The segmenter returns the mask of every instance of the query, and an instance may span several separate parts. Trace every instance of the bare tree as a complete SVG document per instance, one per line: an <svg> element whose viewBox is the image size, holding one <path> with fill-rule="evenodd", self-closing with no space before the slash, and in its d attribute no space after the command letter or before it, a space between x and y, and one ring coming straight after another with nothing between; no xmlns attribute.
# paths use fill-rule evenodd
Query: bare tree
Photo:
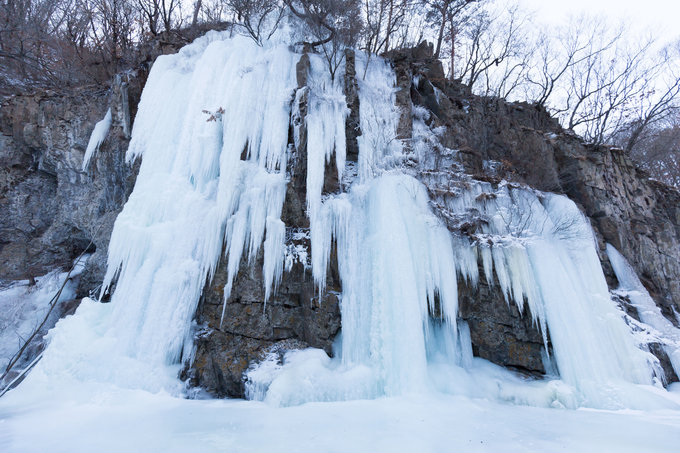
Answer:
<svg viewBox="0 0 680 453"><path fill-rule="evenodd" d="M499 90L499 86L503 84L505 90L515 91L516 87L511 88L507 85L518 85L520 81L510 82L511 78L524 71L526 64L527 54L522 30L527 18L517 6L511 6L506 13L498 11L488 11L484 10L466 18L465 26L462 30L461 47L457 57L459 61L458 70L451 74L451 78L457 78L472 88L476 88L484 94L491 94ZM504 73L499 76L492 75L498 69L502 69Z"/></svg>
<svg viewBox="0 0 680 453"><path fill-rule="evenodd" d="M364 0L362 3L363 14L366 20L365 29L365 46L366 51L372 54L377 54L388 51L395 47L400 41L404 41L405 37L404 33L408 27L410 18L414 16L414 9L417 2L413 0ZM399 35L401 39L397 38Z"/></svg>
<svg viewBox="0 0 680 453"><path fill-rule="evenodd" d="M230 9L235 15L235 23L241 26L254 41L259 45L271 37L278 27L284 15L284 4L276 0L227 0L227 4Z"/></svg>
<svg viewBox="0 0 680 453"><path fill-rule="evenodd" d="M140 13L143 26L145 25L148 29L148 32L155 37L159 32L160 6L160 0L137 0L137 6Z"/></svg>
<svg viewBox="0 0 680 453"><path fill-rule="evenodd" d="M356 45L360 36L363 24L360 5L358 0L300 0L296 1L286 0L286 3L293 14L305 22L308 28L308 34L312 40L299 43L308 48L319 48L325 59L333 81L337 71L345 57L345 48Z"/></svg>
<svg viewBox="0 0 680 453"><path fill-rule="evenodd" d="M182 4L180 0L159 0L160 6L160 16L166 32L168 32L176 26L180 28L183 20L181 13Z"/></svg>
<svg viewBox="0 0 680 453"><path fill-rule="evenodd" d="M647 129L631 151L630 156L639 166L647 171L653 178L680 189L680 115L675 115L664 121L655 123ZM624 141L626 137L624 133Z"/></svg>
<svg viewBox="0 0 680 453"><path fill-rule="evenodd" d="M640 141L644 139L647 131L653 128L652 135L660 129L654 125L665 122L669 119L677 120L680 110L680 40L675 45L667 47L662 51L658 60L649 70L644 85L647 90L642 92L639 96L630 103L630 112L627 112L626 118L633 117L626 125L627 135L622 147L630 153Z"/></svg>
<svg viewBox="0 0 680 453"><path fill-rule="evenodd" d="M212 24L219 23L225 20L229 13L229 6L222 0L201 0L201 7L199 14L204 23Z"/></svg>
<svg viewBox="0 0 680 453"><path fill-rule="evenodd" d="M527 95L528 99L540 106L547 107L549 103L555 113L566 111L567 107L557 107L557 102L552 102L555 97L560 97L564 95L564 91L558 92L562 87L562 83L573 69L612 49L621 38L623 29L619 29L614 33L608 32L609 26L601 20L579 16L571 18L567 26L559 28L556 33L540 32L536 47L537 60L527 75Z"/></svg>
<svg viewBox="0 0 680 453"><path fill-rule="evenodd" d="M93 47L97 49L100 55L100 60L109 78L119 70L121 61L126 59L128 51L132 49L135 30L135 9L129 0L82 0L83 11L88 15L90 21L89 38Z"/></svg>
<svg viewBox="0 0 680 453"><path fill-rule="evenodd" d="M479 2L481 0L423 0L428 9L427 13L428 19L432 24L438 27L434 57L440 59L441 53L442 45L446 37L446 28L449 27L449 39L452 44L452 49L455 48L455 38L458 18L466 7L473 3Z"/></svg>
<svg viewBox="0 0 680 453"><path fill-rule="evenodd" d="M648 67L648 55L652 42L644 43L636 48L629 44L621 42L611 53L594 52L579 64L570 68L568 92L566 100L565 123L566 127L572 130L579 130L586 140L595 144L607 143L611 137L625 122L629 107L637 97L644 96L650 87L653 68Z"/></svg>
<svg viewBox="0 0 680 453"><path fill-rule="evenodd" d="M198 23L199 15L202 8L202 0L196 0L194 4L194 8L192 18L191 27L195 27Z"/></svg>

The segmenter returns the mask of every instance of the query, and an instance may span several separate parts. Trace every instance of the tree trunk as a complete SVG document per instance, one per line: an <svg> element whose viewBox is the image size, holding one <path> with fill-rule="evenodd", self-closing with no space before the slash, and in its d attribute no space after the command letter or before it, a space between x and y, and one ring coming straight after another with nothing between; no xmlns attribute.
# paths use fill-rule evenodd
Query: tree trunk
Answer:
<svg viewBox="0 0 680 453"><path fill-rule="evenodd" d="M440 55L442 40L443 42L444 31L446 24L446 10L442 10L442 21L439 29L436 48L434 56L435 59L438 59Z"/></svg>
<svg viewBox="0 0 680 453"><path fill-rule="evenodd" d="M455 75L454 71L455 67L455 47L457 32L457 30L454 24L453 15L450 18L450 43L451 47L450 54L450 79L454 81Z"/></svg>
<svg viewBox="0 0 680 453"><path fill-rule="evenodd" d="M191 27L193 28L197 25L199 13L202 6L202 0L196 0L196 2L194 6L194 10L193 15Z"/></svg>

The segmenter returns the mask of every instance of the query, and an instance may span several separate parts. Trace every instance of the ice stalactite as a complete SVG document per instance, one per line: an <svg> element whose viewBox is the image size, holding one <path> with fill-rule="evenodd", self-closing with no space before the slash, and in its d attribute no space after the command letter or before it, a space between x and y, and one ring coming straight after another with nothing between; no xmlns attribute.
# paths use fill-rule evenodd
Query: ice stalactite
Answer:
<svg viewBox="0 0 680 453"><path fill-rule="evenodd" d="M342 89L342 81L337 79L332 81L323 60L319 55L310 55L309 94L309 104L306 118L307 134L307 173L306 178L307 212L310 222L310 234L312 246L311 254L313 275L316 283L321 288L325 287L330 245L330 236L326 233L330 226L327 220L322 196L326 167L334 161L338 179L341 180L344 172L346 155L345 128L345 120L349 112Z"/></svg>
<svg viewBox="0 0 680 453"><path fill-rule="evenodd" d="M97 122L91 134L84 156L82 166L82 170L85 171L88 169L90 161L94 157L100 146L104 142L112 124L112 115L110 107L101 121Z"/></svg>

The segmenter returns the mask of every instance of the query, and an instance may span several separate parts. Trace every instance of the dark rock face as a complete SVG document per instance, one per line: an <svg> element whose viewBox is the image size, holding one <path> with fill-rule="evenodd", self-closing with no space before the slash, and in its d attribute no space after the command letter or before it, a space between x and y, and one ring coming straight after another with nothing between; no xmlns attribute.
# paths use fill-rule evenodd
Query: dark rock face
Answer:
<svg viewBox="0 0 680 453"><path fill-rule="evenodd" d="M197 337L195 358L193 368L189 373L193 383L216 395L244 397L243 374L252 362L261 360L265 351L282 340L298 340L295 346L320 348L332 355L331 346L340 328L339 302L336 291L331 291L332 284L321 298L313 283L310 270L306 272L301 264L296 264L290 272L285 273L278 291L265 305L261 261L259 266L248 266L245 262L235 280L232 294L224 306L223 293L227 277L225 262L220 266L212 283L206 288L196 316L201 329ZM224 323L219 324L224 307Z"/></svg>
<svg viewBox="0 0 680 453"><path fill-rule="evenodd" d="M108 242L113 224L133 186L136 172L124 159L128 144L129 124L122 123L121 118L129 118L129 90L138 96L142 86L129 89L120 79L111 91L87 90L65 94L49 92L9 97L0 103L0 210L3 214L0 218L0 280L13 280L30 278L44 274L57 267L68 268L75 257L87 248L94 253L89 262L79 289L79 295L85 295L101 282L105 268ZM83 156L94 124L103 118L110 105L115 118L108 135L87 171L82 171Z"/></svg>
<svg viewBox="0 0 680 453"><path fill-rule="evenodd" d="M348 161L358 162L359 148L357 138L361 133L360 129L358 84L356 80L356 63L355 54L352 49L345 49L345 67L344 90L348 108L350 112L346 120L346 157Z"/></svg>
<svg viewBox="0 0 680 453"><path fill-rule="evenodd" d="M590 217L592 225L598 233L601 252L605 243L610 243L622 253L635 269L642 282L668 319L675 322L673 310L680 310L680 283L677 277L680 271L680 195L677 191L657 182L648 179L646 174L635 167L628 157L618 150L609 148L586 149L586 157L572 152L567 148L559 150L558 158L561 164L561 176L565 192L582 206L584 213ZM604 268L611 280L615 280L607 260L603 259Z"/></svg>
<svg viewBox="0 0 680 453"><path fill-rule="evenodd" d="M545 373L541 350L544 346L542 335L532 323L530 313L520 313L514 302L506 303L498 285L490 285L486 282L483 272L480 272L480 281L476 288L459 281L459 317L467 322L470 329L474 355L516 370L524 374L538 376Z"/></svg>

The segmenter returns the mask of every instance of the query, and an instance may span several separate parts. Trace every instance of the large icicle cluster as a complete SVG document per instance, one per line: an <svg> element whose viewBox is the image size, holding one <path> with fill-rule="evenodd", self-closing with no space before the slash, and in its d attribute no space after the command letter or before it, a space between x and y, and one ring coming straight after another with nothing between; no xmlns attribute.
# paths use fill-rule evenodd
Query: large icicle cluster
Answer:
<svg viewBox="0 0 680 453"><path fill-rule="evenodd" d="M311 64L312 95L321 100L310 104L308 123L313 136L324 130L324 140L309 138L308 202L312 235L312 261L315 280L323 288L333 241L337 246L338 267L342 284L342 334L335 361L329 362L322 352L291 352L283 366L255 368L249 377L256 394L275 404L400 394L436 386L450 388L474 378L489 381L489 370L467 374L449 369L445 377L430 365L435 356L454 366L472 367L470 339L466 324L457 322L457 276L477 284L479 256L488 282L498 282L507 300L531 315L547 342L549 332L557 368L566 386L551 385L532 396L512 383L512 378L502 374L505 389L489 391L499 397L540 404L589 405L600 407L620 407L636 403L628 394L634 384L652 384L651 356L638 348L621 314L610 298L588 222L568 198L502 185L495 190L491 185L467 180L468 189L459 191L457 196L432 200L452 218L470 218L472 211L482 219L480 230L472 238L450 232L433 213L426 187L402 163L409 158L423 163L431 161L437 131L430 131L421 119L427 113L415 111L413 150L405 151L396 137L399 112L394 105L394 74L384 61L372 60L359 84L361 133L358 175L346 192L320 197L324 166L334 149L338 162L344 161L344 137L338 131L346 112L337 104L340 94L320 65ZM325 130L319 126L318 118L326 118ZM456 383L439 385L448 378ZM369 64L360 57L359 66Z"/></svg>
<svg viewBox="0 0 680 453"><path fill-rule="evenodd" d="M285 227L280 219L285 193L289 119L296 86L295 66L300 57L289 49L286 38L269 41L262 48L246 37L211 32L175 54L157 58L142 95L127 156L128 160L143 159L135 187L114 227L109 248L108 270L104 282L105 290L115 284L110 304L98 306L86 302L70 326L56 332L54 342L60 346L49 350L41 367L51 374L71 367L80 378L114 381L118 384L152 389L174 387L178 362L189 357L193 343L191 323L202 289L213 273L223 250L228 258L229 280L224 292L227 298L242 259L252 264L263 247L266 296L271 294L283 272Z"/></svg>
<svg viewBox="0 0 680 453"><path fill-rule="evenodd" d="M528 310L546 340L549 333L555 360L562 380L579 390L583 399L580 403L601 407L609 407L628 403L625 389L620 391L615 387L628 387L625 383L652 384L652 356L638 348L621 312L611 299L596 251L594 236L587 220L573 203L565 197L502 184L494 189L489 183L473 183L470 189L455 197L445 197L440 201L448 212L460 216L474 212L479 218L480 228L471 236L472 244L481 258L486 279L499 285L507 301L513 301L524 313Z"/></svg>
<svg viewBox="0 0 680 453"><path fill-rule="evenodd" d="M223 40L224 35L210 34L200 42L184 49L176 56L161 58L155 63L141 101L128 154L130 160L142 156L142 164L136 187L115 225L111 241L105 286L109 286L117 274L118 282L112 301L117 308L116 316L137 321L127 338L133 339L128 352L166 363L178 362L184 347L191 344L190 323L206 279L211 277L225 243L228 260L228 281L224 295L228 297L242 257L253 263L264 241L264 261L267 296L281 275L285 229L280 219L285 193L285 175L290 107L296 83L295 66L298 58L282 43L271 42L263 49L245 37Z"/></svg>
<svg viewBox="0 0 680 453"><path fill-rule="evenodd" d="M286 193L289 126L293 125L295 145L299 147L301 112L290 109L307 95L307 211L310 221L312 274L322 292L334 244L341 281L342 332L334 360L320 350L289 351L282 365L268 360L250 371L248 394L278 404L395 395L434 389L543 405L615 407L640 405L632 386L653 383L648 353L638 349L620 313L608 293L588 222L569 199L502 184L497 187L463 178L455 197L443 194L432 200L423 182L436 177L449 187L454 181L430 163L438 134L422 121L427 112L414 109L414 139L405 147L396 137L400 113L395 104L395 75L385 60L358 55L357 62L366 76L359 79L360 127L358 162L346 162L345 135L346 103L340 79L332 80L320 56L311 54L307 86L297 90L296 64L301 57L284 44L286 32L260 47L247 38L212 32L173 56L159 57L150 74L135 122L128 159L143 158L136 186L113 229L105 287L114 289L110 304L83 303L75 316L62 322L53 334L53 343L35 376L74 375L82 381L106 381L122 386L174 390L179 363L192 353L191 323L203 286L210 279L221 256L227 255L226 301L242 261L254 265L261 252L266 299L273 297L284 267L286 227L280 218ZM474 285L478 279L478 259L488 282L498 282L507 301L530 313L548 345L549 337L561 380L529 383L472 355L469 327L458 319L457 279L462 277ZM325 171L334 161L342 192L324 194ZM466 235L443 221L475 217L480 221L477 230ZM454 151L438 149L453 159Z"/></svg>

